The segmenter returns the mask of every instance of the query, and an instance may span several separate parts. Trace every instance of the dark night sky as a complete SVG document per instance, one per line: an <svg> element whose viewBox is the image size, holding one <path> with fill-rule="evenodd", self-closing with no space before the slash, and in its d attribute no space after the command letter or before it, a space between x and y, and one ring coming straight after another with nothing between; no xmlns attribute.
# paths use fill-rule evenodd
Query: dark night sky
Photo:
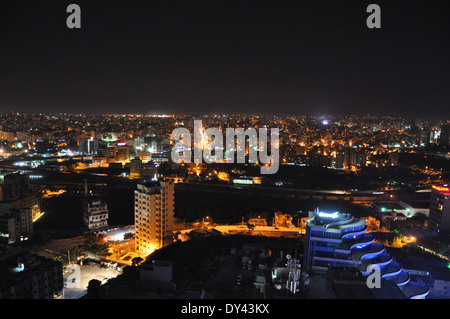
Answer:
<svg viewBox="0 0 450 319"><path fill-rule="evenodd" d="M345 0L241 1L151 0L106 1L0 0L0 113L13 111L30 113L51 112L95 113L239 113L296 114L358 114L374 113L450 120L450 8L448 1L402 0L381 1ZM66 27L66 8L72 2L81 6L82 29L72 31ZM366 8L371 2L381 6L382 29L366 28Z"/></svg>

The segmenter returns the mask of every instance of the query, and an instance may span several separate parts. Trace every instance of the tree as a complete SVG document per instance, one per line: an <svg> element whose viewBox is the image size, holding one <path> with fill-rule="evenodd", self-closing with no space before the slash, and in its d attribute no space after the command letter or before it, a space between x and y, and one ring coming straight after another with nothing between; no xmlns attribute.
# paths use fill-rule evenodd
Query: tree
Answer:
<svg viewBox="0 0 450 319"><path fill-rule="evenodd" d="M402 238L397 236L395 237L394 238L392 243L392 247L397 248L399 248L403 247L404 244Z"/></svg>
<svg viewBox="0 0 450 319"><path fill-rule="evenodd" d="M76 247L75 247L70 250L69 252L70 256L70 260L73 261L77 259L79 257L85 254L85 252L82 246L81 245Z"/></svg>
<svg viewBox="0 0 450 319"><path fill-rule="evenodd" d="M94 244L84 247L84 249L85 251L97 256L105 256L110 255L109 251L108 250L108 244Z"/></svg>
<svg viewBox="0 0 450 319"><path fill-rule="evenodd" d="M83 247L85 251L90 253L94 255L106 256L110 254L108 250L108 244L104 242L104 237L102 236L98 236L98 237L91 234L91 235L87 236L86 241L84 247Z"/></svg>
<svg viewBox="0 0 450 319"><path fill-rule="evenodd" d="M93 279L89 281L87 289L88 293L88 296L91 298L99 298L101 293L101 283L100 281L96 279Z"/></svg>
<svg viewBox="0 0 450 319"><path fill-rule="evenodd" d="M134 236L134 233L130 232L126 233L124 235L124 240L128 240L134 238L135 234Z"/></svg>
<svg viewBox="0 0 450 319"><path fill-rule="evenodd" d="M140 257L134 257L132 260L132 266L138 266L144 259Z"/></svg>

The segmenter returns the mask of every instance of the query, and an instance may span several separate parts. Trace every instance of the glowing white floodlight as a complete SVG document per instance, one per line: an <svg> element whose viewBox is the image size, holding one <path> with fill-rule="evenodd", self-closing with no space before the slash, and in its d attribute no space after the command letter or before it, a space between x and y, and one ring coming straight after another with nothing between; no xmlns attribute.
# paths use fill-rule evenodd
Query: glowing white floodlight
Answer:
<svg viewBox="0 0 450 319"><path fill-rule="evenodd" d="M319 217L334 218L338 218L338 212L330 213L326 213L320 212L318 213Z"/></svg>

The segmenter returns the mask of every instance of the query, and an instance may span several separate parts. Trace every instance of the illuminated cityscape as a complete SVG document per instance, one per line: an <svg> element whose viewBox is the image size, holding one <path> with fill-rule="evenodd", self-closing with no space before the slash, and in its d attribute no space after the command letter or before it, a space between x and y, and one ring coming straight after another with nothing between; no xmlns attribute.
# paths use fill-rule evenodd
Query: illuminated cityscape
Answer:
<svg viewBox="0 0 450 319"><path fill-rule="evenodd" d="M367 267L375 261L382 266L381 276L407 292L402 294L384 290L370 297L445 297L447 293L440 282L447 280L439 266L446 268L450 263L447 245L447 201L450 149L440 137L443 123L374 116L318 117L227 115L183 116L28 114L9 113L2 115L2 235L5 253L23 245L35 254L59 261L66 280L72 273L63 271L70 263L103 265L103 284L112 286L110 293L119 298L120 293L111 275L105 274L111 269L124 281L127 267L140 267L157 258L167 262L163 248L188 244L192 238L208 241L210 237L241 238L243 242L234 244L232 257L243 259L243 269L229 269L230 273L245 272L247 279L230 287L243 296L276 296L286 289L292 297L314 297L313 282L317 290L322 284L314 280L313 276L326 277L329 272L338 277L335 267L346 269L351 266L363 276L368 276ZM195 118L200 118L211 127L260 127L269 124L280 128L280 170L274 175L261 174L258 163L173 163L170 152L176 141L170 139L171 131L178 126L189 128ZM356 239L350 231L339 237L320 235L333 243L308 248L315 218L337 219L338 211L345 216L340 227L361 228ZM282 247L264 248L264 254L271 253L261 261L251 249L262 249L244 242L259 236L270 238L287 237L295 244L294 252ZM295 282L289 283L285 259L289 253L293 261L295 252L302 271ZM213 283L215 279L205 279L202 289L184 292L199 297L204 292L215 295ZM174 279L182 276L183 271L175 260L169 260ZM313 216L313 212L323 206L336 212ZM55 290L55 298L62 298L71 288ZM352 290L350 283L345 289L340 286L330 298L339 297L343 289ZM45 130L29 125L34 121L47 124ZM415 267L414 258L420 258L421 267ZM163 286L177 294L173 286ZM169 271L161 265L158 271ZM303 286L306 274L309 284ZM80 288L80 296L88 291ZM20 127L32 127L24 132ZM244 153L249 152L248 142Z"/></svg>
<svg viewBox="0 0 450 319"><path fill-rule="evenodd" d="M107 6L81 1L68 7L55 2L33 3L24 11L11 0L0 6L0 23L6 24L12 32L0 31L0 222L0 299L105 299L207 300L450 299L450 114L448 40L441 32L447 24L440 7L379 2L371 16L368 4L311 3L289 2L252 5L220 1L196 6L183 3L140 1ZM171 307L178 313L213 313L213 308L197 308L194 302ZM41 12L47 24L40 25L33 12ZM381 6L383 18L380 27L375 10ZM404 36L405 28L414 19L419 21ZM239 312L228 304L217 311ZM429 10L429 14L421 20L414 15Z"/></svg>

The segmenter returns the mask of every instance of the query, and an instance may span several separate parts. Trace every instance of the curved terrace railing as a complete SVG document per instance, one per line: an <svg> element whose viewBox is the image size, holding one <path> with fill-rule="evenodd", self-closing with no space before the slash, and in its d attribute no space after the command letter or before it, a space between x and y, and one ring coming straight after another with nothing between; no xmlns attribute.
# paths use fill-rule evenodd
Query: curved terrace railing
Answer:
<svg viewBox="0 0 450 319"><path fill-rule="evenodd" d="M366 225L364 225L364 227L360 230L353 231L355 230L353 230L345 232L341 232L340 237L344 239L345 238L349 238L349 237L361 235L366 233L367 229L368 229Z"/></svg>
<svg viewBox="0 0 450 319"><path fill-rule="evenodd" d="M374 264L378 265L380 268L385 266L392 262L393 258L391 254L387 253L382 253L377 256L371 259L365 259L365 260L361 262L359 269L364 273L368 269L369 265Z"/></svg>
<svg viewBox="0 0 450 319"><path fill-rule="evenodd" d="M425 297L429 292L429 288L424 284L410 281L409 283L401 287L400 288L404 294L408 299L421 298Z"/></svg>
<svg viewBox="0 0 450 319"><path fill-rule="evenodd" d="M358 238L344 238L338 248L338 249L343 250L347 250L349 251L353 248L359 248L358 245L363 246L368 245L373 243L375 239L373 235L369 234L364 234L361 236L356 237Z"/></svg>
<svg viewBox="0 0 450 319"><path fill-rule="evenodd" d="M379 244L372 244L359 249L353 249L351 252L351 256L353 260L362 261L366 258L374 258L376 257L385 251L385 247L383 245Z"/></svg>
<svg viewBox="0 0 450 319"><path fill-rule="evenodd" d="M396 285L400 287L405 285L409 283L410 281L410 277L409 273L408 273L402 269L402 271L397 275L387 279L390 280L394 281Z"/></svg>
<svg viewBox="0 0 450 319"><path fill-rule="evenodd" d="M397 275L401 273L403 270L402 266L393 259L393 261L385 266L381 268L381 277L383 278L392 277Z"/></svg>

